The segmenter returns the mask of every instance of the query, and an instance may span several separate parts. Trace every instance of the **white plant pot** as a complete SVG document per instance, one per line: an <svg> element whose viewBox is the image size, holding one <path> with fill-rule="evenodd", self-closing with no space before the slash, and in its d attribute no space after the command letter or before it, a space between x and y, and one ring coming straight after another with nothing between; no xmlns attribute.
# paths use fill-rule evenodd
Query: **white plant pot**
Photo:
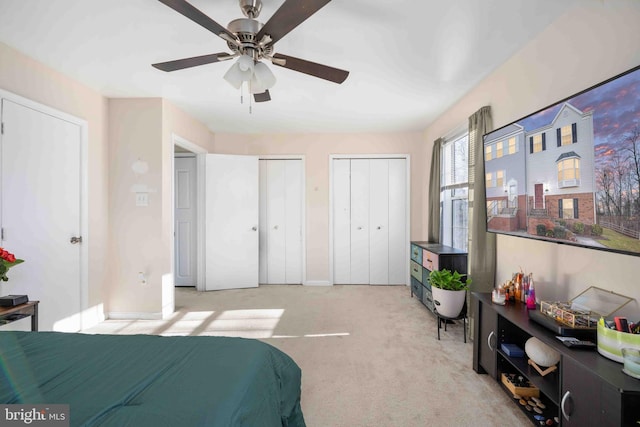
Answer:
<svg viewBox="0 0 640 427"><path fill-rule="evenodd" d="M445 290L438 288L432 286L432 294L435 306L437 311L441 316L454 318L459 316L463 308L466 296L466 290L453 291L451 290Z"/></svg>

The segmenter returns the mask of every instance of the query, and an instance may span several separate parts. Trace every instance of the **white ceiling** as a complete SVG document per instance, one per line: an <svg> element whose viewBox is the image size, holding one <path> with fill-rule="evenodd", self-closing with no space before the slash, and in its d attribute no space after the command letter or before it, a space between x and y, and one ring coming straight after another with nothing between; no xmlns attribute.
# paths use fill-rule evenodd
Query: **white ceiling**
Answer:
<svg viewBox="0 0 640 427"><path fill-rule="evenodd" d="M0 0L0 41L93 88L108 97L164 97L205 124L214 132L252 133L421 131L476 84L538 34L577 0L334 0L278 42L274 51L350 71L349 78L340 85L268 64L278 79L271 91L272 102L253 104L251 115L246 95L244 104L240 105L240 93L221 78L233 62L223 62L167 73L155 69L149 64L228 50L223 40L156 0ZM193 5L222 25L242 16L237 0L191 0ZM261 22L266 22L284 0L263 0Z"/></svg>

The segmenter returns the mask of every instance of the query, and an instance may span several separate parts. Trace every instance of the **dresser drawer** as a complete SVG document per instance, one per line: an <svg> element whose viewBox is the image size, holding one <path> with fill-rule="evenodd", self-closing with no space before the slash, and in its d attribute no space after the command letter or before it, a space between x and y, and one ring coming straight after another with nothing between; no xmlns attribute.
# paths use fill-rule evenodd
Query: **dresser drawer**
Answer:
<svg viewBox="0 0 640 427"><path fill-rule="evenodd" d="M412 277L411 280L411 288L412 294L420 301L424 300L423 299L423 287L421 283L419 281Z"/></svg>
<svg viewBox="0 0 640 427"><path fill-rule="evenodd" d="M435 307L434 303L433 302L432 294L431 290L427 288L423 288L422 302L429 310L434 311Z"/></svg>
<svg viewBox="0 0 640 427"><path fill-rule="evenodd" d="M423 249L417 245L411 244L411 260L412 260L421 265L422 261Z"/></svg>
<svg viewBox="0 0 640 427"><path fill-rule="evenodd" d="M429 274L430 276L430 271L425 268L422 268L422 284L426 287L430 289L431 287L430 283L430 279Z"/></svg>
<svg viewBox="0 0 640 427"><path fill-rule="evenodd" d="M421 282L422 280L422 266L413 261L410 261L411 276L415 278L417 281Z"/></svg>
<svg viewBox="0 0 640 427"><path fill-rule="evenodd" d="M423 250L422 261L422 265L426 268L431 271L440 269L438 267L438 254L433 253L424 249Z"/></svg>

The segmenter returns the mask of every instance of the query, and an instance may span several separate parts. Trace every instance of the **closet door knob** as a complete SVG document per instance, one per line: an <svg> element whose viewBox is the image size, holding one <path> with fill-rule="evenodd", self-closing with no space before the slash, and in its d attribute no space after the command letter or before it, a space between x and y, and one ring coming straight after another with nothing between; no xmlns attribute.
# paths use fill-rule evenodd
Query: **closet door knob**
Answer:
<svg viewBox="0 0 640 427"><path fill-rule="evenodd" d="M253 231L257 231L257 227L255 226L253 226L252 229Z"/></svg>
<svg viewBox="0 0 640 427"><path fill-rule="evenodd" d="M356 228L358 229L356 230L360 230L363 228L360 226Z"/></svg>
<svg viewBox="0 0 640 427"><path fill-rule="evenodd" d="M278 228L278 225L276 225L272 228L275 230L279 229Z"/></svg>
<svg viewBox="0 0 640 427"><path fill-rule="evenodd" d="M383 227L380 226L378 226L377 229L379 230Z"/></svg>

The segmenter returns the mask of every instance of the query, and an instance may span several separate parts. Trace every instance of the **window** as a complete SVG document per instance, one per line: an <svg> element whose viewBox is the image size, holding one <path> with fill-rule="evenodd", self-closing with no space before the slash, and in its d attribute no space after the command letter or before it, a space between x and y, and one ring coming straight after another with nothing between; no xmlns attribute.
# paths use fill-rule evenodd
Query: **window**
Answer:
<svg viewBox="0 0 640 427"><path fill-rule="evenodd" d="M561 188L579 186L580 184L580 158L567 158L557 162L558 182L558 187Z"/></svg>
<svg viewBox="0 0 640 427"><path fill-rule="evenodd" d="M492 145L489 145L485 147L485 157L486 161L492 160Z"/></svg>
<svg viewBox="0 0 640 427"><path fill-rule="evenodd" d="M496 149L497 153L496 154L496 158L500 158L503 157L504 153L503 148L503 141L500 141L496 143Z"/></svg>
<svg viewBox="0 0 640 427"><path fill-rule="evenodd" d="M485 157L486 161L500 158L506 155L514 154L518 151L517 149L516 138L512 137L506 141L499 141L485 146Z"/></svg>
<svg viewBox="0 0 640 427"><path fill-rule="evenodd" d="M571 127L572 126L568 125L563 127L559 129L561 129L561 146L569 145L572 144L572 136Z"/></svg>
<svg viewBox="0 0 640 427"><path fill-rule="evenodd" d="M486 188L490 188L494 187L493 173L489 172L487 173L486 174L486 182L485 184Z"/></svg>
<svg viewBox="0 0 640 427"><path fill-rule="evenodd" d="M559 207L559 218L566 219L579 219L578 205L578 201L577 197L572 199L559 199L558 203Z"/></svg>
<svg viewBox="0 0 640 427"><path fill-rule="evenodd" d="M441 216L440 243L450 246L466 251L468 244L468 133L461 136L445 141L442 147L441 172ZM485 148L485 155L491 155L491 145Z"/></svg>
<svg viewBox="0 0 640 427"><path fill-rule="evenodd" d="M486 173L485 177L486 179L486 188L502 187L504 184L504 180L505 170L498 170L500 171Z"/></svg>
<svg viewBox="0 0 640 427"><path fill-rule="evenodd" d="M544 133L540 134L538 134L531 137L530 138L530 153L535 153L543 151L547 150L546 149L546 138Z"/></svg>
<svg viewBox="0 0 640 427"><path fill-rule="evenodd" d="M500 188L501 187L504 185L504 171L502 170L496 172L496 182L495 186Z"/></svg>
<svg viewBox="0 0 640 427"><path fill-rule="evenodd" d="M557 146L559 147L563 146L570 145L577 142L577 123L572 123L574 124L567 125L556 129L557 137Z"/></svg>

